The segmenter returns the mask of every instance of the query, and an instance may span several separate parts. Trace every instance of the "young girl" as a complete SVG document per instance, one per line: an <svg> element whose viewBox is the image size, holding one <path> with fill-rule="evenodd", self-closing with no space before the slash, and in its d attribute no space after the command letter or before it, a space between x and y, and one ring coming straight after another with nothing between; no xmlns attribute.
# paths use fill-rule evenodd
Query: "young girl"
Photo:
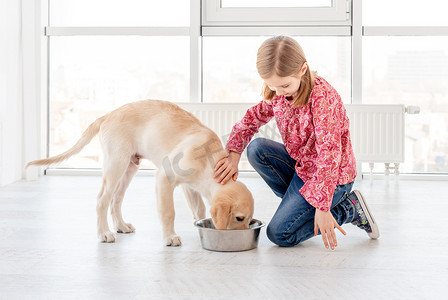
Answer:
<svg viewBox="0 0 448 300"><path fill-rule="evenodd" d="M356 164L349 133L349 121L342 101L336 90L322 78L311 73L302 48L294 39L284 36L277 36L264 41L257 53L257 65L258 73L264 81L263 94L264 100L248 109L243 119L234 125L226 146L229 156L217 162L214 175L218 183L224 184L231 179L236 180L238 173L238 165L241 154L247 145L248 160L277 196L281 198L281 202L267 228L267 236L274 243L280 246L293 246L320 233L326 248L334 249L337 245L335 228L345 235L340 225L351 222L366 231L370 238L379 238L378 228L365 200L359 191L351 191L356 174ZM249 143L254 134L274 116L284 144L262 138L258 138Z"/></svg>

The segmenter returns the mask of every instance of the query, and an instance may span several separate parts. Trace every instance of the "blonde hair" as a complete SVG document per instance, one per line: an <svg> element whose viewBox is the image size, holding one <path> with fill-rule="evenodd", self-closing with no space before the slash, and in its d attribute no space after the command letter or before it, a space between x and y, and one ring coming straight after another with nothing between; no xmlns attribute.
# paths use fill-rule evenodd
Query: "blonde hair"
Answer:
<svg viewBox="0 0 448 300"><path fill-rule="evenodd" d="M304 52L298 42L292 38L285 36L275 36L264 41L258 50L256 66L259 74L263 80L275 75L282 77L297 76L306 60ZM294 96L291 104L293 107L307 104L313 87L312 76L309 66L307 64L306 73L302 76L299 91ZM276 92L271 90L265 83L262 90L262 95L265 100L271 101L276 94Z"/></svg>

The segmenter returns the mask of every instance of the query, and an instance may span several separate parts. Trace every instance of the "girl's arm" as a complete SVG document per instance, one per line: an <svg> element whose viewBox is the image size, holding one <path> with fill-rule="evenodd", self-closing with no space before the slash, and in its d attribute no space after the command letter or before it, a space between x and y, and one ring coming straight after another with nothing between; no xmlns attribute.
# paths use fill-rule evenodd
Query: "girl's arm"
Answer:
<svg viewBox="0 0 448 300"><path fill-rule="evenodd" d="M254 135L262 125L264 125L270 121L274 115L272 102L263 100L254 106L250 107L246 112L242 120L236 123L233 127L226 145L226 150L228 151L229 155L216 163L214 177L218 183L225 184L230 179L236 180L238 173L238 164L242 153Z"/></svg>
<svg viewBox="0 0 448 300"><path fill-rule="evenodd" d="M325 247L333 249L337 246L337 242L335 228L345 235L346 233L336 221L330 211L334 191L339 178L339 171L342 154L342 148L341 131L344 126L345 114L345 109L339 96L334 89L323 93L315 99L312 109L314 126L315 126L317 158L316 159L316 170L312 179L306 182L300 191L310 204L316 207L314 233L316 236L320 230Z"/></svg>
<svg viewBox="0 0 448 300"><path fill-rule="evenodd" d="M340 164L342 156L342 130L345 126L345 109L339 95L333 90L326 90L316 95L312 105L313 120L316 139L315 144L317 152L317 156L315 160L316 169L311 179L306 182L300 191L310 204L322 211L329 211L331 206L333 194L340 176Z"/></svg>
<svg viewBox="0 0 448 300"><path fill-rule="evenodd" d="M267 123L271 120L274 115L272 102L264 100L248 109L245 114L241 121L237 122L233 127L226 145L226 149L229 153L233 151L241 154L249 143L255 133L257 133L259 128Z"/></svg>

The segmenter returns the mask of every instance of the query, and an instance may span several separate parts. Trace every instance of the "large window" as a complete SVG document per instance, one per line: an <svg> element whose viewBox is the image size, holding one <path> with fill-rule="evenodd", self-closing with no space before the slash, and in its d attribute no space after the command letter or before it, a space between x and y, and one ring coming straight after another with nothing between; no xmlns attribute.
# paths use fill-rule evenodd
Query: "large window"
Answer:
<svg viewBox="0 0 448 300"><path fill-rule="evenodd" d="M49 1L49 23L45 33L49 39L49 154L54 155L71 146L90 123L99 116L125 103L148 98L164 99L176 102L230 103L241 102L254 103L259 101L262 82L255 68L256 53L261 42L270 36L284 34L292 36L302 45L311 68L330 82L340 93L345 103L420 105L421 113L417 115L406 115L406 158L400 169L402 173L448 173L448 91L445 86L448 78L448 21L444 13L448 7L443 1L427 0L423 6L421 1L351 0L257 0L171 0L167 1L147 0L118 0ZM101 164L99 145L95 141L80 154L59 166L65 168L100 168ZM374 171L383 172L384 168L376 164ZM369 171L368 165L364 163L363 170Z"/></svg>
<svg viewBox="0 0 448 300"><path fill-rule="evenodd" d="M50 25L47 29L49 42L49 155L56 155L73 145L90 123L98 117L126 103L149 98L184 102L190 100L190 40L189 36L190 14L190 2L183 0L155 1L139 0L123 1L119 0L79 1L62 0L50 2ZM58 168L101 168L101 150L96 139L78 155L59 165ZM152 167L149 163L143 167Z"/></svg>
<svg viewBox="0 0 448 300"><path fill-rule="evenodd" d="M448 80L448 34L446 26L448 22L444 12L448 7L444 1L431 0L425 1L423 6L421 1L382 1L365 1L363 8L364 35L363 40L363 83L362 102L368 104L404 104L408 106L419 106L421 110L418 115L406 115L405 122L405 162L400 166L400 171L404 173L448 173L448 90L446 84ZM373 171L382 171L383 167L378 165ZM367 163L362 168L368 170Z"/></svg>

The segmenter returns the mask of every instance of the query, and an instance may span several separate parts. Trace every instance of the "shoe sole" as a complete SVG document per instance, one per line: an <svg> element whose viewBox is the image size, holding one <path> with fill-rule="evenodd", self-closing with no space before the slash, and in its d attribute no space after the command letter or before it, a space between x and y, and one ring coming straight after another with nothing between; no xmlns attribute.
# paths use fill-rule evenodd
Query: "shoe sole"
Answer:
<svg viewBox="0 0 448 300"><path fill-rule="evenodd" d="M370 225L372 231L371 233L367 232L368 236L372 239L378 239L380 235L379 230L372 213L370 211L366 201L360 192L356 190L353 191L359 200L359 202L363 210Z"/></svg>

